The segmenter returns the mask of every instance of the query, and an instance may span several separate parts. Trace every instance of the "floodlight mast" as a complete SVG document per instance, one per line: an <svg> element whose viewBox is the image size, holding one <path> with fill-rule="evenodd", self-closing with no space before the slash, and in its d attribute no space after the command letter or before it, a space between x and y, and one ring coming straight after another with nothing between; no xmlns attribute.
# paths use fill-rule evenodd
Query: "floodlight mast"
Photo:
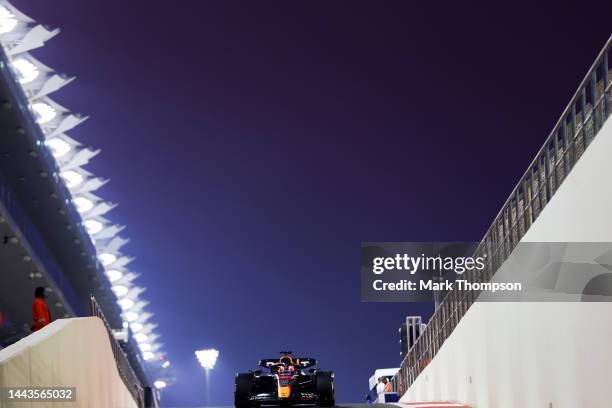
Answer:
<svg viewBox="0 0 612 408"><path fill-rule="evenodd" d="M207 349L199 350L195 351L195 355L205 372L205 380L206 400L206 404L210 406L209 395L210 395L209 378L210 371L214 368L219 355L219 351L213 348L214 349Z"/></svg>

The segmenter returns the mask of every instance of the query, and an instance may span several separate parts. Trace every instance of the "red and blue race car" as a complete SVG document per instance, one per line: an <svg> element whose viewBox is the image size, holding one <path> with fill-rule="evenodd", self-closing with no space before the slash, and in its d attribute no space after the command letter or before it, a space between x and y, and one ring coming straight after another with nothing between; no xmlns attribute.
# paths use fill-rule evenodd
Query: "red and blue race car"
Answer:
<svg viewBox="0 0 612 408"><path fill-rule="evenodd" d="M307 404L315 404L321 407L331 407L335 405L335 388L333 372L319 370L313 367L318 363L315 358L293 357L291 352L281 352L280 358L274 359L264 359L259 361L259 366L269 371L264 373L262 369L236 374L234 397L236 408L255 408L265 405L289 406Z"/></svg>

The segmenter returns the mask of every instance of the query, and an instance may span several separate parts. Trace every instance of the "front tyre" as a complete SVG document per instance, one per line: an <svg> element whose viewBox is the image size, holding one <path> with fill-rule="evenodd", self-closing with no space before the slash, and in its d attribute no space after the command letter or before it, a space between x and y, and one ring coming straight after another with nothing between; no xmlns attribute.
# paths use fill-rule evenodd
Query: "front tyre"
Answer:
<svg viewBox="0 0 612 408"><path fill-rule="evenodd" d="M335 389L334 378L333 373L329 372L317 372L315 375L315 387L317 398L317 406L322 407L333 407L335 404Z"/></svg>
<svg viewBox="0 0 612 408"><path fill-rule="evenodd" d="M238 373L235 379L234 402L235 408L251 408L251 403L250 398L252 394L254 381L254 377L252 373Z"/></svg>

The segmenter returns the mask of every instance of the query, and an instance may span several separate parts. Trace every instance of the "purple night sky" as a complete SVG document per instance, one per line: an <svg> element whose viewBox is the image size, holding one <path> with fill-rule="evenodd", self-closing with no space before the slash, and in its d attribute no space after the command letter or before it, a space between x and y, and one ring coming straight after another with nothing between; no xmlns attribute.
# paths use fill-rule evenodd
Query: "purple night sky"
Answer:
<svg viewBox="0 0 612 408"><path fill-rule="evenodd" d="M144 287L178 381L164 392L164 405L184 406L204 404L204 378L192 351L213 346L222 352L211 379L211 404L231 405L234 372L254 368L259 358L273 356L285 348L319 359L323 368L336 371L339 402L362 401L373 369L399 365L398 327L406 314L431 314L432 305L360 303L359 259L361 241L479 241L562 111L610 33L612 9L601 2L556 2L551 6L506 1L506 6L458 2L358 1L275 1L13 0L14 5L39 22L62 29L62 34L33 54L44 63L78 79L53 99L92 118L69 135L103 152L87 169L111 180L99 195L120 205L108 218L128 227L124 235L132 239L125 251L137 258L132 265ZM278 311L272 304L276 299L289 306Z"/></svg>

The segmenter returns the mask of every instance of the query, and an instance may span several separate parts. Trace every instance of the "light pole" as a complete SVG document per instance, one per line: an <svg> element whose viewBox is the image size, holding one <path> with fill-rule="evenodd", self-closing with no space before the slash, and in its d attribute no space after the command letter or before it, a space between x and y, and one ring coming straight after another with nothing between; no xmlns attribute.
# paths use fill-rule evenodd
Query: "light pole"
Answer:
<svg viewBox="0 0 612 408"><path fill-rule="evenodd" d="M217 359L219 355L219 351L215 349L204 349L195 351L195 355L205 372L205 382L206 400L206 404L209 405L210 403L209 397L210 393L209 386L209 373L214 367L216 363Z"/></svg>

